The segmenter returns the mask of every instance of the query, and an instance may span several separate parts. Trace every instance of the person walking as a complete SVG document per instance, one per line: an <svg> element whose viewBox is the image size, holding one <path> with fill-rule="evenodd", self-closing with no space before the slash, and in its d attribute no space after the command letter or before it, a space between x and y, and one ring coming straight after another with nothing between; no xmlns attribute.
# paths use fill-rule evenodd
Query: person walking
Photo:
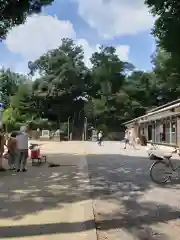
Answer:
<svg viewBox="0 0 180 240"><path fill-rule="evenodd" d="M128 148L127 147L128 144L129 146L129 139L130 141L129 137L130 139L130 134L128 130L127 131L126 129L124 138L125 144L124 149Z"/></svg>
<svg viewBox="0 0 180 240"><path fill-rule="evenodd" d="M100 145L102 145L102 140L103 136L102 131L99 131L97 135L98 145L102 146Z"/></svg>
<svg viewBox="0 0 180 240"><path fill-rule="evenodd" d="M17 169L15 167L16 156L17 152L17 144L16 135L18 135L14 132L12 132L10 138L9 137L7 145L8 151L8 158L9 170L13 170Z"/></svg>
<svg viewBox="0 0 180 240"><path fill-rule="evenodd" d="M135 147L136 143L136 140L134 135L132 131L130 133L130 144L133 148L135 151L136 147L136 145Z"/></svg>
<svg viewBox="0 0 180 240"><path fill-rule="evenodd" d="M27 130L26 126L22 126L20 129L20 134L17 135L16 138L17 153L17 157L16 170L18 173L21 169L24 173L25 172L27 171L26 167L28 155L28 137Z"/></svg>

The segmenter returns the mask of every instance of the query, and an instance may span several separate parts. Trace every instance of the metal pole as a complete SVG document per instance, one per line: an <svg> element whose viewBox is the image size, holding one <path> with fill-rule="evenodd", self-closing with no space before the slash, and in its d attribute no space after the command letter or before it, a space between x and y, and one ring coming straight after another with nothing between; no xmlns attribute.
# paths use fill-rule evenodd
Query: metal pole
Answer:
<svg viewBox="0 0 180 240"><path fill-rule="evenodd" d="M85 117L84 131L84 138L86 142L87 139L87 117Z"/></svg>
<svg viewBox="0 0 180 240"><path fill-rule="evenodd" d="M169 123L169 141L171 145L172 143L172 118L170 116Z"/></svg>
<svg viewBox="0 0 180 240"><path fill-rule="evenodd" d="M69 121L71 116L68 117L68 140L70 140L70 129L69 128L70 128L69 124L70 125Z"/></svg>

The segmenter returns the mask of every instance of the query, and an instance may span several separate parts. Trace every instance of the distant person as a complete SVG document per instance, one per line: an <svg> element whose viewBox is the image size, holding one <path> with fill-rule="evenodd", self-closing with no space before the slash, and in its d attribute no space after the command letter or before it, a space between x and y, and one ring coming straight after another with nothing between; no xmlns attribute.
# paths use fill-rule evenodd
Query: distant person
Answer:
<svg viewBox="0 0 180 240"><path fill-rule="evenodd" d="M161 132L160 135L160 142L165 142L165 133Z"/></svg>
<svg viewBox="0 0 180 240"><path fill-rule="evenodd" d="M17 153L17 158L16 169L18 173L21 169L24 173L25 172L27 171L26 167L28 155L28 137L27 130L26 126L22 126L20 129L20 135L19 133L16 137Z"/></svg>
<svg viewBox="0 0 180 240"><path fill-rule="evenodd" d="M133 133L134 132L130 132L130 145L134 148L132 149L136 149L135 144L136 146L136 139Z"/></svg>
<svg viewBox="0 0 180 240"><path fill-rule="evenodd" d="M9 137L7 145L8 151L8 158L9 170L13 170L17 169L15 167L16 158L17 150L17 142L16 138L17 134L18 133L12 132L10 138Z"/></svg>
<svg viewBox="0 0 180 240"><path fill-rule="evenodd" d="M130 144L130 140L129 137L130 139L130 134L128 130L126 130L125 133L124 140L125 144L124 149L125 149L128 147L126 146Z"/></svg>
<svg viewBox="0 0 180 240"><path fill-rule="evenodd" d="M38 129L37 127L37 134L36 139L39 139L41 134L40 131L39 127Z"/></svg>
<svg viewBox="0 0 180 240"><path fill-rule="evenodd" d="M102 140L103 136L102 131L99 131L97 134L98 145L99 143L100 147L102 144Z"/></svg>

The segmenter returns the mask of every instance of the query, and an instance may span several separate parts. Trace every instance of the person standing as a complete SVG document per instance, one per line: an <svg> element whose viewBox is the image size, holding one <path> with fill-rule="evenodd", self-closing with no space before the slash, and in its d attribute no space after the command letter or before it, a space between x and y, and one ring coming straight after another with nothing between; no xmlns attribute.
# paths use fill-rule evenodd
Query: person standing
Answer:
<svg viewBox="0 0 180 240"><path fill-rule="evenodd" d="M16 137L17 154L17 158L16 169L18 173L21 169L24 173L25 172L27 171L26 167L28 155L28 137L27 130L26 126L22 126L20 129L20 135L19 133Z"/></svg>
<svg viewBox="0 0 180 240"><path fill-rule="evenodd" d="M17 152L17 146L16 142L17 144L16 135L18 135L14 132L12 132L7 144L8 152L8 158L9 170L13 170L17 169L15 167L16 156Z"/></svg>
<svg viewBox="0 0 180 240"><path fill-rule="evenodd" d="M6 141L3 128L1 126L0 129L0 172L2 172L3 170L3 172L7 170L4 168L3 167L3 160L4 146L6 145Z"/></svg>

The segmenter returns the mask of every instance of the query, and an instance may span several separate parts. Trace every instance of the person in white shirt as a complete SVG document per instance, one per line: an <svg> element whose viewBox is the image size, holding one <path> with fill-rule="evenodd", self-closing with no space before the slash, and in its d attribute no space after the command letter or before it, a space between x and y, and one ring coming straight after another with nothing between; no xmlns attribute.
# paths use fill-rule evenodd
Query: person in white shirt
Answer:
<svg viewBox="0 0 180 240"><path fill-rule="evenodd" d="M102 142L102 138L103 136L102 131L99 131L97 135L98 144L101 146Z"/></svg>
<svg viewBox="0 0 180 240"><path fill-rule="evenodd" d="M16 142L17 146L17 159L16 168L17 172L19 172L21 168L23 172L25 172L27 171L26 167L28 155L28 137L27 130L26 126L22 126L20 129L20 135L19 133L16 137L17 144ZM22 169L21 167L22 164Z"/></svg>
<svg viewBox="0 0 180 240"><path fill-rule="evenodd" d="M136 143L136 140L133 132L131 130L130 135L130 145L134 148L132 149L136 149L136 145L135 147Z"/></svg>
<svg viewBox="0 0 180 240"><path fill-rule="evenodd" d="M129 146L130 138L130 134L128 130L126 130L125 133L124 140L125 144L124 149L128 148L127 147L128 144Z"/></svg>

